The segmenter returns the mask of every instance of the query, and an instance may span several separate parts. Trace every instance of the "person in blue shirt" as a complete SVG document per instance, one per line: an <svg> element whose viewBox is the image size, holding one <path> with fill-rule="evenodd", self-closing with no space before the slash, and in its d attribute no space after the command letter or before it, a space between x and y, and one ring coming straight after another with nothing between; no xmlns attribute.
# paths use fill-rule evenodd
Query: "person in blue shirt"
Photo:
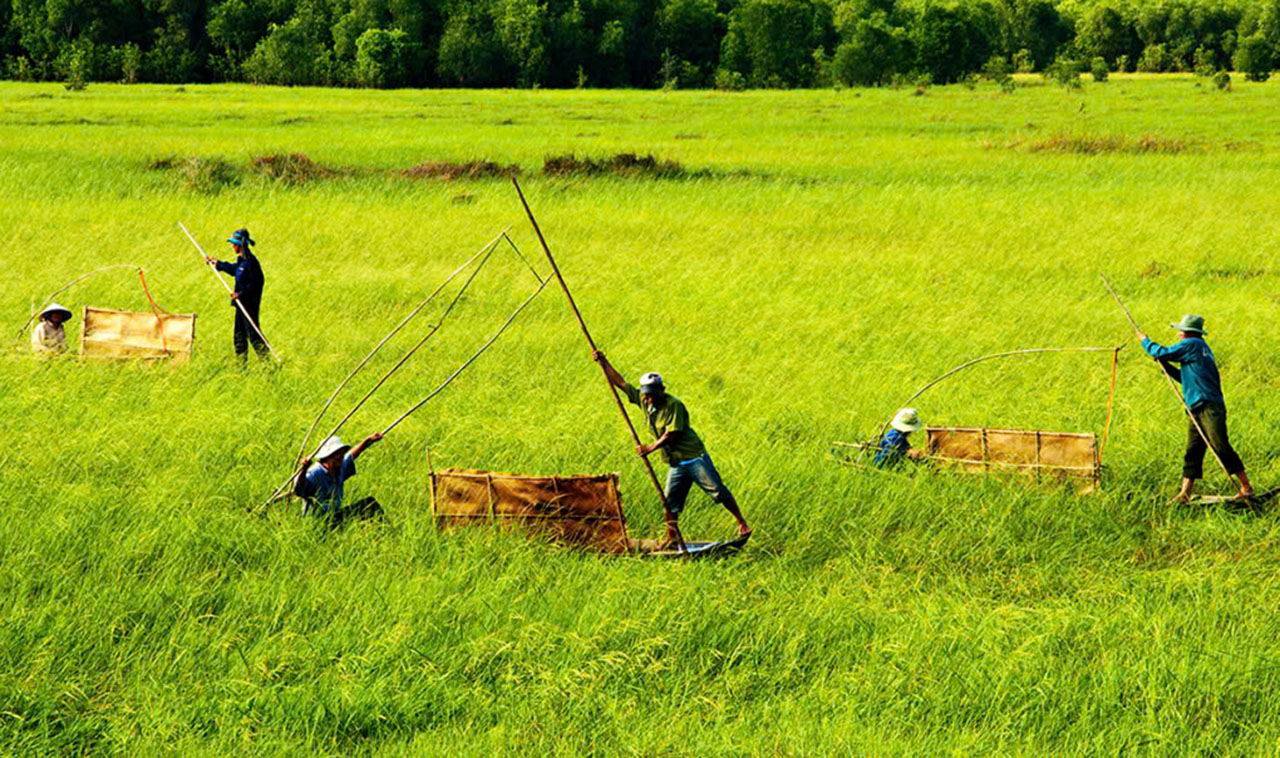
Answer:
<svg viewBox="0 0 1280 758"><path fill-rule="evenodd" d="M318 451L314 465L311 459L305 459L295 478L294 494L304 501L304 514L313 514L329 517L335 526L345 519L356 517L367 518L382 514L382 508L374 498L368 497L343 507L345 482L356 474L355 460L372 445L382 439L382 434L374 433L353 448L343 444L337 436L327 438Z"/></svg>
<svg viewBox="0 0 1280 758"><path fill-rule="evenodd" d="M1196 481L1203 477L1203 462L1206 450L1205 436L1231 476L1239 482L1239 497L1245 499L1253 497L1254 491L1241 460L1231 445L1227 429L1227 413L1219 375L1214 356L1205 340L1204 318L1188 313L1178 324L1169 325L1179 333L1180 342L1167 347L1154 343L1146 334L1138 333L1143 348L1172 378L1181 383L1185 403L1190 412L1187 444L1184 457L1182 486L1175 500L1182 502L1190 500Z"/></svg>
<svg viewBox="0 0 1280 758"><path fill-rule="evenodd" d="M246 228L242 228L235 231L227 241L232 244L237 256L236 262L226 262L206 256L206 263L213 264L218 271L233 275L235 280L231 299L238 302L244 307L244 312L232 303L235 314L233 341L235 353L243 358L247 355L248 344L252 344L261 359L269 356L269 349L259 333L261 327L259 313L264 285L264 277L259 261L250 249L255 244ZM254 323L245 318L246 311Z"/></svg>
<svg viewBox="0 0 1280 758"><path fill-rule="evenodd" d="M898 464L905 458L918 458L922 454L920 450L912 449L909 440L909 435L922 428L923 424L916 410L912 408L904 408L899 410L890 423L891 430L885 434L877 448L874 464L876 468L884 468Z"/></svg>

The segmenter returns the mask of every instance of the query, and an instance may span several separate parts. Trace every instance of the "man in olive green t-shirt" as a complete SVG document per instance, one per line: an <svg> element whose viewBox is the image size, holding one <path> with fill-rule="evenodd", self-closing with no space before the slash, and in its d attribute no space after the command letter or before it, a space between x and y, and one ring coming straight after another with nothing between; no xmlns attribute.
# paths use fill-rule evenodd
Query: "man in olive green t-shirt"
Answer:
<svg viewBox="0 0 1280 758"><path fill-rule="evenodd" d="M716 502L720 503L737 521L740 535L749 535L751 530L741 513L735 498L722 481L701 439L690 426L688 410L681 401L666 393L661 376L652 372L642 377L638 388L629 384L599 350L592 355L603 367L611 383L626 394L630 402L643 410L648 426L655 438L654 444L637 446L637 454L643 457L660 450L669 467L665 493L667 510L666 516L668 541L675 542L678 538L677 524L691 486L696 483Z"/></svg>

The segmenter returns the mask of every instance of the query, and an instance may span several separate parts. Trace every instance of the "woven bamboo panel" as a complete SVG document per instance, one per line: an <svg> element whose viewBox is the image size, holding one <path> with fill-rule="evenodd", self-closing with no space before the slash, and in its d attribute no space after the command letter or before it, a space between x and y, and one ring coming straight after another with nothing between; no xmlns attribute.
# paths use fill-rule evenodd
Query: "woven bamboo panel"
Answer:
<svg viewBox="0 0 1280 758"><path fill-rule="evenodd" d="M626 553L629 549L625 521L616 474L589 476L535 476L462 469L446 469L432 473L431 480L433 510L439 527L444 529L467 525L505 525L516 526L559 542L611 553Z"/></svg>
<svg viewBox="0 0 1280 758"><path fill-rule="evenodd" d="M1031 430L1015 430L960 427L927 427L926 455L940 464L973 473L1006 472L1020 472L1042 478L1065 480L1082 479L1095 484L1100 476L1096 434L1068 433Z"/></svg>
<svg viewBox="0 0 1280 758"><path fill-rule="evenodd" d="M135 312L85 307L81 324L81 354L88 357L111 359L118 358L171 359L182 363L190 359L195 339L195 314L162 314L158 317L150 312Z"/></svg>

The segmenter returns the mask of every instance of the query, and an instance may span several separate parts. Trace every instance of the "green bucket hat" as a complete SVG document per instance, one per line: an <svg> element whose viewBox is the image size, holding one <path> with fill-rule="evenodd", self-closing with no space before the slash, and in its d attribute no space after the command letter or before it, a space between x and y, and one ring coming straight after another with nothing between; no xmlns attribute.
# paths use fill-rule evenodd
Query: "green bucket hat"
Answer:
<svg viewBox="0 0 1280 758"><path fill-rule="evenodd" d="M1179 323L1170 325L1171 328L1180 331L1191 332L1201 334L1208 334L1204 329L1204 318L1198 315L1188 314L1183 316Z"/></svg>

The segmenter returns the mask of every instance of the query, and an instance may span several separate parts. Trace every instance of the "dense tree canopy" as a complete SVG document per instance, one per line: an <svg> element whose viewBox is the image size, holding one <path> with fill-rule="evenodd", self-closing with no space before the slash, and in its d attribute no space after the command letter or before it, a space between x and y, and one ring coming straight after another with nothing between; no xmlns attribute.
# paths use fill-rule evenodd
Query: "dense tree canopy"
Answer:
<svg viewBox="0 0 1280 758"><path fill-rule="evenodd" d="M995 57L1021 70L1044 70L1056 61L1102 61L1112 69L1210 72L1234 66L1255 79L1266 78L1280 51L1280 0L0 0L0 74L13 78L167 82L238 81L291 85L403 86L798 87L835 84L877 85L927 76L942 84L979 72Z"/></svg>

